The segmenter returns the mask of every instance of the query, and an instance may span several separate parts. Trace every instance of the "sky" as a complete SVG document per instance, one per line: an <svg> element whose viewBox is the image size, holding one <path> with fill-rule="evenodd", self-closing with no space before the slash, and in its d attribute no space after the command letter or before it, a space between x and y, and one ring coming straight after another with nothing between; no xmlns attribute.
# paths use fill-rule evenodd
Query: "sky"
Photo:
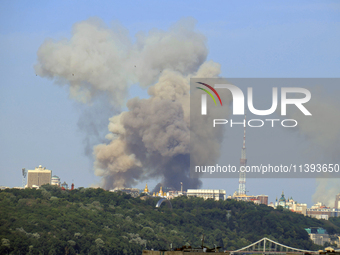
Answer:
<svg viewBox="0 0 340 255"><path fill-rule="evenodd" d="M139 31L147 32L154 28L165 30L182 18L193 17L196 21L196 30L207 37L208 59L221 64L221 76L240 78L338 78L340 62L340 4L336 1L198 1L100 1L2 1L0 11L0 152L0 185L12 187L21 186L21 168L33 169L39 165L45 166L67 183L74 182L76 187L88 187L99 182L100 178L94 175L92 158L85 143L86 135L80 127L83 112L87 110L87 106L69 99L68 84L57 84L53 81L36 75L34 66L37 62L37 51L47 37L56 40L70 38L73 25L92 17L100 17L108 26L114 22L118 22L128 30L132 41ZM314 179L247 179L247 190L252 194L269 194L269 201L274 201L282 192L302 203L313 204L312 196L315 192L318 182ZM233 193L238 187L238 179L210 179L203 179L203 188L212 188L225 189L228 195ZM232 146L223 146L221 154L228 153L238 162L241 153L243 130L239 130L232 136L227 136ZM257 148L263 138L249 130L247 145L248 162L258 157ZM290 146L308 147L309 143L297 133L282 133L282 137L278 142L291 141ZM136 86L131 86L128 98L148 98L147 90ZM104 138L108 123L99 120L98 126L104 127L98 137ZM155 186L159 180L148 180L149 187ZM144 182L137 184L138 189L146 186ZM107 119L114 114L103 112ZM325 88L331 94L336 88Z"/></svg>

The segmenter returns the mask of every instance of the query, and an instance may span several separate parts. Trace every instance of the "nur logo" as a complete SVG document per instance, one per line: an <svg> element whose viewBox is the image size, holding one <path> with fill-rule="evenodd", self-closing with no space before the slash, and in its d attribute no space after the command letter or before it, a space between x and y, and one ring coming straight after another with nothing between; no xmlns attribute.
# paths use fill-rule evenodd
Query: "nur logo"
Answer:
<svg viewBox="0 0 340 255"><path fill-rule="evenodd" d="M306 108L303 104L307 103L311 99L311 95L310 91L304 88L290 87L281 87L281 115L286 115L286 111L287 105L291 104L296 106L304 115L312 115ZM219 100L221 106L222 106L222 102L220 97L215 88L220 89L227 89L231 92L233 100L233 115L245 115L245 100L244 95L241 89L234 85L230 84L215 84L214 88L206 83L198 82L197 83L207 87L216 95ZM269 109L265 110L259 110L254 108L253 101L253 88L248 86L247 93L247 102L249 111L255 115L262 116L271 114L275 112L278 106L278 88L273 86L272 90L272 105ZM202 93L201 100L201 115L207 115L207 95ZM210 91L206 89L199 87L195 88L205 91L213 100L216 106L217 106L216 100ZM289 93L299 94L303 94L305 96L302 98L286 98Z"/></svg>
<svg viewBox="0 0 340 255"><path fill-rule="evenodd" d="M201 113L202 115L206 115L207 113L207 96L206 94L202 94L201 99ZM215 89L211 86L207 84L201 82L197 82L197 83L205 86L215 93L215 94L219 100L221 106L223 106L222 103L221 99L219 95ZM197 87L195 88L200 89L206 92L213 100L216 106L217 106L217 104L215 99L213 95L209 91L205 89L200 87Z"/></svg>

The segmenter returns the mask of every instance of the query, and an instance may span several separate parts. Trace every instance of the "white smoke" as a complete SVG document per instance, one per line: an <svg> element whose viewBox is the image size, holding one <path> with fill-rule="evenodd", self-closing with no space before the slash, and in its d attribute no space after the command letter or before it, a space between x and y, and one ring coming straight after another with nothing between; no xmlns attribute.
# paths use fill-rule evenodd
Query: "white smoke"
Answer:
<svg viewBox="0 0 340 255"><path fill-rule="evenodd" d="M307 109L312 113L312 117L305 117L296 107L295 111L288 111L288 117L298 121L299 132L310 142L312 147L308 153L313 154L315 150L323 155L318 155L319 158L324 158L329 163L339 163L340 153L340 105L337 94L331 94L333 95L326 94L324 88L320 87L315 87L311 89L312 99L306 105ZM316 191L312 197L314 202L321 202L333 208L334 204L335 195L340 192L340 179L329 179L326 174L323 178L316 179Z"/></svg>
<svg viewBox="0 0 340 255"><path fill-rule="evenodd" d="M321 202L330 207L334 207L335 203L335 197L339 192L340 194L340 180L327 178L328 179L321 178L317 179L316 178L316 182L317 188L316 186L316 191L313 195L312 198L314 203Z"/></svg>
<svg viewBox="0 0 340 255"><path fill-rule="evenodd" d="M99 92L108 92L114 104L123 104L127 94L127 90L130 85L137 83L144 87L152 85L158 78L161 71L167 69L177 71L183 74L193 73L205 60L208 52L205 44L206 40L204 36L194 31L195 21L191 19L183 20L177 23L167 32L155 29L146 34L142 33L137 33L135 43L132 43L127 29L117 24L109 29L99 18L93 18L77 23L73 26L71 39L65 39L58 41L47 39L38 50L38 63L35 67L35 71L40 77L54 78L58 84L69 84L71 97L75 98L83 102L90 102Z"/></svg>

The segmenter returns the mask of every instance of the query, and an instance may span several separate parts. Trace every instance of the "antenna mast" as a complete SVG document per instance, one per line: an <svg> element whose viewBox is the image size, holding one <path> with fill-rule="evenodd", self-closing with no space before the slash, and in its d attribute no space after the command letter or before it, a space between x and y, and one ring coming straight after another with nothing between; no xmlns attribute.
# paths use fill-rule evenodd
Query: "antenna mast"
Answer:
<svg viewBox="0 0 340 255"><path fill-rule="evenodd" d="M243 145L241 154L240 165L239 184L238 195L245 195L246 193L246 186L245 188L246 180L246 174L245 169L247 161L246 156L246 144L245 146L246 138L246 116L245 114L244 125L244 130Z"/></svg>

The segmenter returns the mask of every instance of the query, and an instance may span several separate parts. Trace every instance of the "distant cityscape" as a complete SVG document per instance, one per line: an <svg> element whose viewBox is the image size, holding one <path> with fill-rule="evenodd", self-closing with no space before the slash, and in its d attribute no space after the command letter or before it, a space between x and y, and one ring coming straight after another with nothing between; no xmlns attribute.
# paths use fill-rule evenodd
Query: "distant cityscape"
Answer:
<svg viewBox="0 0 340 255"><path fill-rule="evenodd" d="M183 190L183 183L181 183L181 191L170 187L160 187L158 191L151 192L147 184L146 184L144 189L130 188L115 188L108 191L113 192L121 192L129 194L133 197L153 197L170 200L180 196L195 197L206 199L212 199L216 201L223 200L234 200L269 206L275 209L280 208L284 209L313 218L327 220L331 217L340 217L340 193L335 195L335 200L334 207L327 207L321 202L316 203L311 208L307 208L307 203L299 203L291 197L286 198L283 190L280 199L276 198L275 202L268 202L268 195L249 195L245 194L245 174L241 173L239 181L239 190L230 196L226 196L226 190L220 189L191 189ZM52 176L52 170L47 169L41 165L40 165L33 170L22 169L22 187L13 187L17 189L32 188L38 189L43 185L49 184L60 187L63 190L73 190L74 186L73 182L70 187L65 181L62 184L59 177L55 175ZM311 227L305 229L313 242L319 245L323 245L326 243L331 243L340 248L340 237L335 239L330 236L325 229L317 227ZM242 153L243 161L241 157L241 169L246 164L245 153L245 142ZM6 189L10 187L0 186L0 189Z"/></svg>
<svg viewBox="0 0 340 255"><path fill-rule="evenodd" d="M327 207L321 201L308 208L306 203L300 203L294 200L292 196L286 198L283 190L280 197L273 202L268 202L268 195L248 195L241 191L245 189L245 174L242 173L240 189L230 196L226 196L226 190L220 189L193 189L183 190L183 185L181 182L181 190L176 190L170 187L160 187L160 191L152 192L150 191L147 184L144 189L130 188L117 188L109 190L111 192L115 192L120 191L129 194L134 197L138 197L143 193L148 196L170 199L181 196L194 197L200 197L204 199L222 200L233 199L240 201L252 202L259 205L262 204L272 207L275 209L279 207L310 217L327 220L331 217L340 217L340 194L335 194L334 207ZM22 187L13 187L18 189L29 188L35 188L39 189L42 185L48 184L57 186L64 190L74 190L74 184L72 183L70 187L65 181L62 184L60 178L56 175L52 175L52 171L40 165L33 170L27 170L23 169L23 183ZM0 186L0 189L5 189L10 187Z"/></svg>
<svg viewBox="0 0 340 255"><path fill-rule="evenodd" d="M325 206L322 202L318 202L308 209L306 203L299 203L294 200L292 196L286 198L283 190L279 200L276 196L275 202L268 202L268 195L247 195L246 186L246 177L245 168L247 163L246 154L246 130L244 127L243 145L241 153L240 165L239 184L238 190L232 195L226 197L226 190L220 189L191 189L183 190L183 182L180 183L182 189L178 190L171 187L160 187L159 190L151 192L146 184L144 189L121 187L117 187L108 191L113 192L121 192L129 194L133 197L141 197L141 199L149 197L153 197L170 200L180 196L195 197L206 199L212 199L216 201L223 200L234 200L252 203L259 205L262 204L276 209L281 208L312 218L327 220L331 217L340 217L340 193L335 195L334 208ZM71 188L65 181L61 184L61 179L56 175L52 175L52 171L40 165L33 170L22 169L22 187L13 187L18 189L31 188L39 189L43 185L49 184L60 187L63 190L74 190L74 183L71 184ZM340 248L340 237L329 236L325 229L318 227L311 227L305 229L314 243L320 245L327 243L331 243ZM0 186L0 189L5 189L10 187Z"/></svg>
<svg viewBox="0 0 340 255"><path fill-rule="evenodd" d="M114 189L110 190L110 192L115 192L119 191L127 193L134 197L138 197L142 193L149 196L172 199L179 196L196 197L200 197L204 199L222 200L233 199L240 201L252 202L256 204L263 204L274 208L275 209L279 207L310 217L327 220L331 217L340 217L340 194L334 194L335 198L334 207L327 207L320 201L315 204L310 208L307 208L307 203L299 203L291 197L286 198L283 190L279 199L276 198L275 202L268 202L268 195L247 195L246 186L246 174L245 169L247 164L246 151L246 126L244 127L243 144L241 153L238 190L233 193L233 195L226 197L226 190L220 189L189 189L185 191L183 189L183 183L181 182L181 190L179 191L172 187L160 187L160 190L151 193L146 183L145 188L140 190L136 188L118 187ZM54 174L52 177L52 171L47 169L41 165L33 170L22 169L22 187L14 187L17 188L38 188L45 184L55 185L62 188L64 190L68 190L69 186L65 181L61 183L60 178ZM74 190L74 185L72 182L70 189ZM0 189L5 189L9 187L0 186Z"/></svg>

